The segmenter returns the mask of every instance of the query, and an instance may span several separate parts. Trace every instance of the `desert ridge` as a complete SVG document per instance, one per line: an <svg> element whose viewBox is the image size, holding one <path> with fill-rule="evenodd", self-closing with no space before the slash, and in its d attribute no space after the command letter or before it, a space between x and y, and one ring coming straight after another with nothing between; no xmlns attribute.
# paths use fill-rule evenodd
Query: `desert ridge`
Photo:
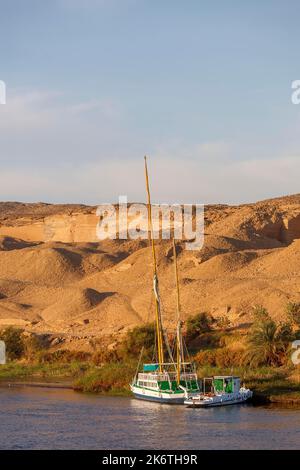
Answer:
<svg viewBox="0 0 300 470"><path fill-rule="evenodd" d="M60 337L66 348L89 348L90 341L95 337L120 336L132 327L153 320L154 306L152 296L151 255L147 240L106 240L100 241L95 238L96 208L80 205L63 205L8 203L0 203L0 326L16 325L28 331ZM277 321L284 315L284 307L288 301L300 301L299 284L300 238L300 195L295 195L240 206L210 205L205 207L205 239L203 248L199 251L184 250L184 243L179 244L178 260L183 313L184 319L204 310L216 317L227 316L234 327L241 328L249 321L249 313L254 304L263 304ZM167 326L172 327L174 318L175 304L171 240L156 242L164 316Z"/></svg>

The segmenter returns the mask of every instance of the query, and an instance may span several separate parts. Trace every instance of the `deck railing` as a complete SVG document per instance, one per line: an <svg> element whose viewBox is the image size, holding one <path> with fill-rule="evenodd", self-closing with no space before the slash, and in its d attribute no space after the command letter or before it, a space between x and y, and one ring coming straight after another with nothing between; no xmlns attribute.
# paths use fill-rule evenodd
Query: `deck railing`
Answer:
<svg viewBox="0 0 300 470"><path fill-rule="evenodd" d="M177 374L173 372L174 373L140 373L138 374L138 378L139 380L148 381L167 381L171 380L172 381L177 380ZM181 376L181 380L190 381L192 381L197 380L197 375L194 373L182 373Z"/></svg>

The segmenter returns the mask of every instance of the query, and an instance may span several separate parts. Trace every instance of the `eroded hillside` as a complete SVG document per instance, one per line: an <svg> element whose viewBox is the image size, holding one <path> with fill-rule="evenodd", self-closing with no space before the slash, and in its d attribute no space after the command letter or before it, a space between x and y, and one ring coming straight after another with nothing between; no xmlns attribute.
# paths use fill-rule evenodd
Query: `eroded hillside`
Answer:
<svg viewBox="0 0 300 470"><path fill-rule="evenodd" d="M53 334L60 337L68 347L87 347L91 338L121 333L133 326L153 319L153 309L151 269L151 254L147 241L106 240L101 242L96 238L96 208L79 205L65 205L0 203L0 325L19 325L29 331ZM178 256L183 313L185 317L201 311L208 311L217 316L228 316L232 324L237 326L247 323L251 306L261 303L269 309L271 315L278 319L283 317L285 304L290 300L300 301L299 275L300 255L300 194L251 204L237 206L213 205L205 207L205 244L201 251L186 251L183 244L178 246ZM171 242L165 241L157 244L163 313L166 324L171 327L174 322L175 301L173 264Z"/></svg>

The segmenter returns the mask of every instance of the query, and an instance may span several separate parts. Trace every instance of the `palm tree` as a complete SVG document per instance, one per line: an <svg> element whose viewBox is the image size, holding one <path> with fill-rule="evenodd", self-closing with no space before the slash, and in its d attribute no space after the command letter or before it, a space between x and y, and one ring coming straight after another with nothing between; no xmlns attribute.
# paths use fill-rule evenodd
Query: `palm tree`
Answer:
<svg viewBox="0 0 300 470"><path fill-rule="evenodd" d="M254 326L250 334L248 342L249 346L248 350L246 354L246 359L249 364L257 366L262 365L266 365L275 366L282 365L289 345L293 338L292 331L290 324L281 324L277 325L270 317L268 319L257 322Z"/></svg>

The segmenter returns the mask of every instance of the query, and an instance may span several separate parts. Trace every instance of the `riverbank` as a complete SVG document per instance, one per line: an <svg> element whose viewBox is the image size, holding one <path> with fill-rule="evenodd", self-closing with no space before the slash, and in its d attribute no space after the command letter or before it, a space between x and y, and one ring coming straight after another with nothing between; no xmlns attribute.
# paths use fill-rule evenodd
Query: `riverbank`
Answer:
<svg viewBox="0 0 300 470"><path fill-rule="evenodd" d="M0 388L3 387L3 388L7 387L11 388L18 387L27 387L40 388L59 389L74 390L74 388L72 382L66 382L62 380L58 381L59 380L55 380L46 382L34 381L33 379L26 381L9 380L5 381L0 381Z"/></svg>
<svg viewBox="0 0 300 470"><path fill-rule="evenodd" d="M84 362L73 361L68 363L40 364L32 364L17 362L13 362L0 366L0 386L27 386L57 388L69 388L81 392L94 393L113 396L131 396L129 385L134 375L136 366L135 360L125 363L118 362L97 366ZM229 369L210 367L202 367L198 369L199 377L233 373L240 376L247 386L255 392L253 400L255 404L275 403L290 406L300 406L300 387L299 374L295 374L295 369L289 368L275 368L267 367L251 370L244 368Z"/></svg>
<svg viewBox="0 0 300 470"><path fill-rule="evenodd" d="M87 362L83 362L73 361L69 362L45 363L44 364L13 361L5 365L0 366L0 386L21 384L31 384L35 386L40 382L43 386L58 383L68 383L69 387L77 391L107 395L130 396L130 392L129 385L135 372L136 365L135 361L124 363L112 363L101 366L96 366Z"/></svg>
<svg viewBox="0 0 300 470"><path fill-rule="evenodd" d="M87 363L75 361L65 362L45 363L43 364L39 363L19 361L11 361L4 365L0 365L0 383L4 381L30 380L34 381L35 380L42 379L43 382L50 381L53 379L64 379L68 378L73 380L77 377L85 373L86 370L90 367Z"/></svg>

